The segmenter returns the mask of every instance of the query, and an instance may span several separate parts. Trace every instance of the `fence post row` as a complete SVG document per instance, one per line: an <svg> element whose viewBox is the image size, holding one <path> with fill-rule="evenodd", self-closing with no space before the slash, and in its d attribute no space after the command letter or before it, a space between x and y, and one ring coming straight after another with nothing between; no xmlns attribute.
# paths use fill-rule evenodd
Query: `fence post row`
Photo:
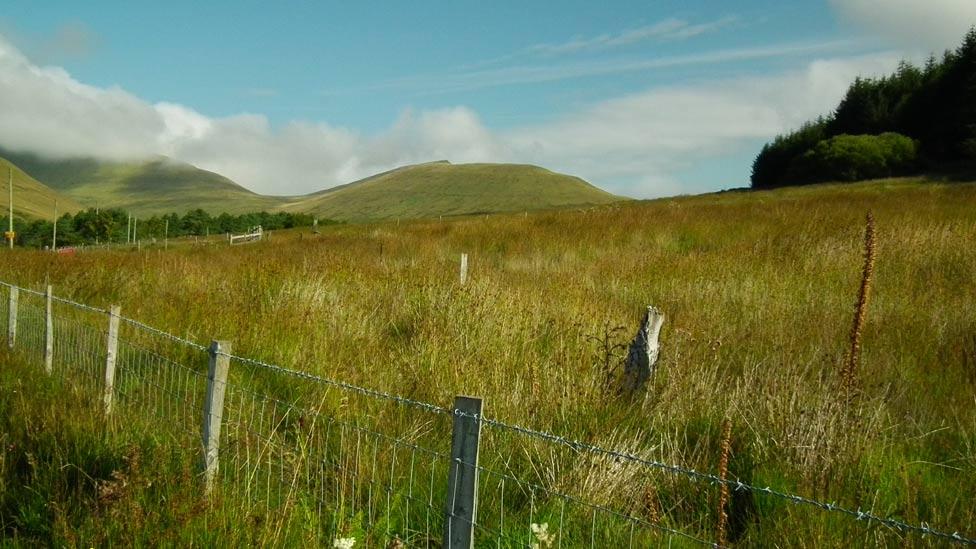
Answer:
<svg viewBox="0 0 976 549"><path fill-rule="evenodd" d="M17 308L18 304L19 288L15 286L10 286L8 317L8 348L13 349L15 344L17 325Z"/></svg>
<svg viewBox="0 0 976 549"><path fill-rule="evenodd" d="M460 284L463 285L466 283L468 271L468 253L462 253L460 263Z"/></svg>
<svg viewBox="0 0 976 549"><path fill-rule="evenodd" d="M46 373L50 375L53 371L53 319L52 308L53 298L51 285L47 285L45 295L45 335L44 364Z"/></svg>
<svg viewBox="0 0 976 549"><path fill-rule="evenodd" d="M105 370L105 380L103 398L104 410L106 415L111 414L113 406L114 384L118 343L118 337L120 318L120 306L114 305L110 307L109 318L109 326L107 338L107 348Z"/></svg>
<svg viewBox="0 0 976 549"><path fill-rule="evenodd" d="M209 355L209 362L207 382L207 391L204 406L202 437L204 453L203 465L204 469L204 488L206 496L210 493L218 470L219 462L219 447L224 399L229 368L231 347L230 342L214 340L211 344L208 351Z"/></svg>
<svg viewBox="0 0 976 549"><path fill-rule="evenodd" d="M472 549L474 541L473 529L476 522L477 510L478 459L481 425L482 399L462 396L457 396L455 400L451 456L445 511L445 525L443 547L450 549Z"/></svg>

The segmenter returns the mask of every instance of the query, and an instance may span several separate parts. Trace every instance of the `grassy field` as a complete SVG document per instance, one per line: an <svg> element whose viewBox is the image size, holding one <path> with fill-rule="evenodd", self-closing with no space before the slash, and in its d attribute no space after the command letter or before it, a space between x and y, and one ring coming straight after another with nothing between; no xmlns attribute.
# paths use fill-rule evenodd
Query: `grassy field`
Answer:
<svg viewBox="0 0 976 549"><path fill-rule="evenodd" d="M4 159L0 157L0 206L5 216L9 207L9 195L7 186L9 175L12 171L14 190L15 218L26 215L31 217L52 220L54 213L55 201L57 201L59 215L66 213L73 213L82 209L81 205L74 200L44 185Z"/></svg>
<svg viewBox="0 0 976 549"><path fill-rule="evenodd" d="M232 340L235 353L445 406L458 394L484 396L487 416L703 471L718 470L722 420L732 421L730 475L748 482L971 536L976 517L976 316L976 185L900 180L618 203L580 210L328 227L319 234L277 231L269 243L235 247L204 246L58 256L18 250L0 256L5 281L38 288L49 279L58 294L96 306L121 305L123 314L196 341ZM8 449L0 466L3 534L16 544L136 544L168 539L180 544L237 543L329 543L299 504L263 516L237 499L206 506L190 495L197 480L176 451L137 422L98 422L83 411L85 403L63 398L33 369L8 356L2 373L3 443ZM503 450L497 439L487 463L534 476L542 486L565 486L594 501L640 498L650 519L714 540L716 490L676 484L664 478L547 450L544 445L524 444ZM733 494L729 536L741 546L936 546L940 543L755 494ZM605 383L647 304L666 314L658 372L644 396L622 399ZM854 396L843 394L840 380L861 274L864 216L869 210L876 220L877 258ZM384 429L427 433L431 428L350 399L333 404L345 414L384 419ZM370 524L353 511L333 517L339 534L370 538ZM114 500L100 495L115 474L132 479ZM470 256L469 283L457 283L459 254ZM285 400L299 389L269 386ZM587 544L566 534L567 547Z"/></svg>

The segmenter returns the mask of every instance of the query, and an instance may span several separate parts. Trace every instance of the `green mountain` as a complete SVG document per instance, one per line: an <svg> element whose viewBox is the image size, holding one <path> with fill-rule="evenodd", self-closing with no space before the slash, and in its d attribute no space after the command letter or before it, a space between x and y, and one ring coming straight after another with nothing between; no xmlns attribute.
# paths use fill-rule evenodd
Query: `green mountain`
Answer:
<svg viewBox="0 0 976 549"><path fill-rule="evenodd" d="M15 218L28 216L33 218L52 219L56 202L59 215L65 213L73 213L83 209L81 204L41 183L14 164L4 158L0 158L0 211L0 215L6 215L10 204L9 199L8 182L12 173L13 187L14 214Z"/></svg>
<svg viewBox="0 0 976 549"><path fill-rule="evenodd" d="M334 219L351 220L435 217L442 215L459 215L496 212L508 212L611 203L625 199L606 192L577 177L556 173L536 166L511 164L452 164L446 161L407 166L386 172L345 185L295 199L284 206L286 211L305 212Z"/></svg>
<svg viewBox="0 0 976 549"><path fill-rule="evenodd" d="M180 162L165 158L136 162L121 162L101 161L89 158L61 160L48 160L36 155L0 151L1 156L9 159L39 181L87 206L122 208L139 215L147 215L186 211L198 207L213 213L241 213L277 209L282 202L281 198L264 196L251 192L223 176Z"/></svg>
<svg viewBox="0 0 976 549"><path fill-rule="evenodd" d="M114 162L89 159L50 160L36 155L0 151L0 157L7 157L30 176L83 205L126 209L140 216L186 211L200 208L214 215L225 212L233 214L261 211L301 212L338 220L368 220L519 211L603 204L623 199L599 189L579 178L553 172L536 166L508 164L452 164L445 161L401 167L354 182L304 196L288 197L264 196L251 192L223 176L166 158L137 162Z"/></svg>

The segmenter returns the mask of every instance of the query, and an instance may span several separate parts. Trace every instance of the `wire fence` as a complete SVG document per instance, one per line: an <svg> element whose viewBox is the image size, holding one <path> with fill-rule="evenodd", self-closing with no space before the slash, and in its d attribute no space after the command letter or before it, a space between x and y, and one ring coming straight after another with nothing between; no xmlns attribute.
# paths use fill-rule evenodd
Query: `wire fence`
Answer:
<svg viewBox="0 0 976 549"><path fill-rule="evenodd" d="M33 362L54 365L50 373L109 413L136 414L186 448L186 458L207 468L211 451L219 457L214 483L224 505L244 506L255 520L272 521L290 514L299 515L324 547L344 538L356 538L358 547L453 547L460 530L468 536L465 547L576 547L717 546L714 507L709 505L722 485L741 496L766 498L899 536L976 545L972 536L855 509L656 460L636 452L605 448L464 411L460 408L436 405L235 355L224 347L206 346L121 316L112 324L109 311L2 282L11 292L0 303L0 313L7 321L8 345ZM459 450L458 439L475 445L474 459ZM459 432L459 425L476 425L474 439ZM473 491L465 492L464 478L473 479ZM224 360L226 377L215 374Z"/></svg>

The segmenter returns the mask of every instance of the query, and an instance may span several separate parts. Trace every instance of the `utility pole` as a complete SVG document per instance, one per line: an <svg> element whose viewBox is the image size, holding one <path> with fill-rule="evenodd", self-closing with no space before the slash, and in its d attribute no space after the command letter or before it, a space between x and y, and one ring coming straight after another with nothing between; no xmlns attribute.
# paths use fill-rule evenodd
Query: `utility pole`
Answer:
<svg viewBox="0 0 976 549"><path fill-rule="evenodd" d="M13 212L13 190L12 167L8 167L8 176L9 198L9 231L8 233L9 247L12 251L14 245Z"/></svg>
<svg viewBox="0 0 976 549"><path fill-rule="evenodd" d="M57 200L55 200L54 205L54 219L52 239L52 252L57 250L56 244L58 215L57 210Z"/></svg>

